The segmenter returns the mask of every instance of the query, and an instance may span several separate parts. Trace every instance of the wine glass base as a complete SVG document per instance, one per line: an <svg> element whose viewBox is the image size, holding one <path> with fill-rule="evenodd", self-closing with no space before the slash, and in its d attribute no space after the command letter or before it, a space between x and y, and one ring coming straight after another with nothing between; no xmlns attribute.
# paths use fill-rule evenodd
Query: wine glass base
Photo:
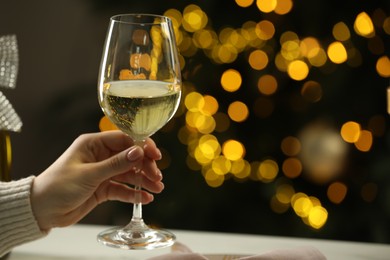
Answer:
<svg viewBox="0 0 390 260"><path fill-rule="evenodd" d="M112 228L102 232L98 234L97 238L98 242L108 246L121 249L134 250L148 250L168 247L173 245L176 239L175 235L168 231L159 229L155 229L147 228L146 230L138 231L133 231L127 230L123 228Z"/></svg>

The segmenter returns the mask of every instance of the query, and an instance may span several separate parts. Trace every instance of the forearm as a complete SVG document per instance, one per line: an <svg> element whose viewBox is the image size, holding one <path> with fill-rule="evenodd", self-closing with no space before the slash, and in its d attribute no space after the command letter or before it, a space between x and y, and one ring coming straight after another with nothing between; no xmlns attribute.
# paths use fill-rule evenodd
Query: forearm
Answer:
<svg viewBox="0 0 390 260"><path fill-rule="evenodd" d="M18 181L6 182L0 182L0 256L4 255L14 247L39 238L46 235L41 231L33 214L31 206L30 197L31 187L34 177L29 177Z"/></svg>

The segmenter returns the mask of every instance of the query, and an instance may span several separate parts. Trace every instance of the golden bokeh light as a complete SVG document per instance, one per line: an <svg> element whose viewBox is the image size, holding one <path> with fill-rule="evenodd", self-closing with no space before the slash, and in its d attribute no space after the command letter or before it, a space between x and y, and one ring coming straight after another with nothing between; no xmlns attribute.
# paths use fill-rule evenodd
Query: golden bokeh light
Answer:
<svg viewBox="0 0 390 260"><path fill-rule="evenodd" d="M248 118L249 114L249 110L245 103L244 103L240 101L235 101L231 103L228 108L228 114L231 120L235 121L236 122L242 122L246 120Z"/></svg>
<svg viewBox="0 0 390 260"><path fill-rule="evenodd" d="M284 42L283 42L282 46L281 53L283 57L284 58L289 61L292 61L296 59L300 58L301 52L299 42L298 40L289 40Z"/></svg>
<svg viewBox="0 0 390 260"><path fill-rule="evenodd" d="M214 187L214 188L218 187L222 185L225 179L224 175L220 175L215 173L212 169L208 169L204 175L204 177L207 183L210 187Z"/></svg>
<svg viewBox="0 0 390 260"><path fill-rule="evenodd" d="M349 143L353 143L357 142L361 133L361 127L359 123L352 121L348 121L342 125L340 134L344 141Z"/></svg>
<svg viewBox="0 0 390 260"><path fill-rule="evenodd" d="M194 32L202 29L206 26L208 22L208 18L206 14L202 11L200 7L194 4L193 4L186 6L183 12L183 14L182 25L185 30L189 32Z"/></svg>
<svg viewBox="0 0 390 260"><path fill-rule="evenodd" d="M290 157L285 160L282 165L282 170L285 176L291 179L292 179L296 178L300 176L303 169L303 167L301 162L299 159L292 157Z"/></svg>
<svg viewBox="0 0 390 260"><path fill-rule="evenodd" d="M183 89L183 100L178 112L186 122L178 131L179 142L187 146L186 164L190 170L201 172L207 185L216 188L228 181L243 183L247 181L257 181L276 184L276 193L269 196L269 204L273 212L281 214L291 209L307 225L314 229L321 229L327 222L328 212L318 198L295 190L294 184L301 179L327 188L327 203L340 204L345 200L350 187L340 181L346 166L349 144L357 151L367 153L373 151L375 138L384 138L388 127L386 117L379 113L362 117L367 120L367 130L361 128L360 123L353 121L332 124L321 120L309 122L299 129L293 128L282 136L273 137L271 149L259 153L264 159L255 158L249 162L244 157L254 156L251 147L229 136L230 132L237 127L247 127L253 119L267 130L270 121L281 115L280 95L291 95L284 102L291 113L313 114L329 100L329 91L336 91L330 76L336 75L340 67L356 68L367 65L368 55L374 55L376 77L390 78L390 60L386 52L387 42L382 34L390 35L390 19L383 10L376 10L370 13L362 12L351 20L343 19L324 28L328 30L315 35L294 31L297 27L280 25L295 6L293 0L234 0L236 7L251 9L263 14L256 20L241 21L242 25L232 23L219 26L197 4L186 5L182 13L176 9L169 9L163 14L171 17L180 51L180 62L186 85ZM193 79L200 76L199 72L208 67L192 62L200 54L214 65L221 65L220 89L215 90L226 94L222 97L215 93L212 85L196 86ZM361 184L361 197L366 202L374 201L379 190L375 183ZM275 143L280 145L281 160L272 153ZM356 39L366 42L364 50ZM106 123L103 128L110 130L112 124ZM143 66L149 66L150 61L145 58ZM343 113L348 114L352 109L346 109ZM241 100L232 102L231 97ZM330 80L322 80L325 75ZM169 159L164 165L170 164ZM259 135L263 134L260 128Z"/></svg>
<svg viewBox="0 0 390 260"><path fill-rule="evenodd" d="M358 140L354 143L356 148L360 151L365 152L371 151L370 150L373 144L373 137L371 132L367 130L361 130L359 136Z"/></svg>
<svg viewBox="0 0 390 260"><path fill-rule="evenodd" d="M344 183L338 182L333 182L333 183L329 185L327 191L327 195L330 201L336 204L340 204L345 198L347 193L348 188L347 187Z"/></svg>
<svg viewBox="0 0 390 260"><path fill-rule="evenodd" d="M301 149L301 145L300 140L296 137L290 136L288 136L284 138L281 143L281 149L284 154L288 156L294 156L298 155Z"/></svg>
<svg viewBox="0 0 390 260"><path fill-rule="evenodd" d="M294 194L291 200L292 207L297 215L300 217L305 218L303 217L308 217L313 207L313 204L309 197L306 194L302 193L298 193Z"/></svg>
<svg viewBox="0 0 390 260"><path fill-rule="evenodd" d="M371 38L375 36L375 32L373 23L369 15L365 12L362 12L357 15L357 16L354 23L354 28L355 32L359 35L367 38Z"/></svg>
<svg viewBox="0 0 390 260"><path fill-rule="evenodd" d="M263 20L256 24L255 31L256 34L259 39L263 40L267 40L272 39L275 33L275 29L274 24L267 20Z"/></svg>
<svg viewBox="0 0 390 260"><path fill-rule="evenodd" d="M228 69L222 74L221 79L220 81L223 88L225 90L229 92L234 92L238 90L241 86L242 80L241 74L236 70L232 69Z"/></svg>
<svg viewBox="0 0 390 260"><path fill-rule="evenodd" d="M196 92L192 92L188 94L187 94L185 98L184 103L188 111L195 112L197 112L201 110L205 105L205 101L203 97L200 93Z"/></svg>
<svg viewBox="0 0 390 260"><path fill-rule="evenodd" d="M275 12L276 13L280 15L284 15L288 13L292 10L293 6L293 1L291 0L278 0L277 3L277 4L274 10Z"/></svg>
<svg viewBox="0 0 390 260"><path fill-rule="evenodd" d="M214 172L219 175L226 175L231 169L231 161L226 158L225 156L219 156L213 160L211 166Z"/></svg>
<svg viewBox="0 0 390 260"><path fill-rule="evenodd" d="M172 8L170 9L169 9L164 12L164 16L165 16L169 17L172 21L173 26L176 32L181 25L182 23L182 17L183 19L181 12L179 10Z"/></svg>
<svg viewBox="0 0 390 260"><path fill-rule="evenodd" d="M205 95L203 98L204 100L203 104L204 103L203 107L200 108L200 111L204 114L210 116L214 115L218 110L219 107L218 102L216 98L210 95Z"/></svg>
<svg viewBox="0 0 390 260"><path fill-rule="evenodd" d="M318 229L322 228L323 226L326 222L328 217L328 213L326 209L321 206L316 206L312 208L308 217L308 221L311 227Z"/></svg>
<svg viewBox="0 0 390 260"><path fill-rule="evenodd" d="M348 26L343 22L338 22L338 23L334 25L332 32L334 37L337 41L339 41L343 42L349 40L351 36Z"/></svg>
<svg viewBox="0 0 390 260"><path fill-rule="evenodd" d="M287 72L290 77L291 78L298 81L304 80L308 75L309 73L309 68L307 64L304 61L300 60L295 60L288 64Z"/></svg>
<svg viewBox="0 0 390 260"><path fill-rule="evenodd" d="M267 66L268 62L268 58L267 54L263 51L259 50L254 50L256 51L251 52L249 56L248 61L251 67L256 70L260 70L264 69Z"/></svg>
<svg viewBox="0 0 390 260"><path fill-rule="evenodd" d="M377 61L376 65L376 69L378 73L381 77L388 78L390 77L390 58L387 56L381 56Z"/></svg>
<svg viewBox="0 0 390 260"><path fill-rule="evenodd" d="M237 161L235 160L243 159L245 155L245 149L244 145L240 142L235 140L228 140L222 144L222 152L226 158L232 161Z"/></svg>
<svg viewBox="0 0 390 260"><path fill-rule="evenodd" d="M236 4L239 6L244 8L247 7L251 6L253 4L254 0L235 0Z"/></svg>
<svg viewBox="0 0 390 260"><path fill-rule="evenodd" d="M258 9L262 12L266 13L270 13L270 12L274 11L277 5L277 0L256 0L256 4Z"/></svg>
<svg viewBox="0 0 390 260"><path fill-rule="evenodd" d="M103 116L100 120L99 123L99 127L100 131L107 131L114 130L118 130L118 127L110 121L108 117L107 116Z"/></svg>
<svg viewBox="0 0 390 260"><path fill-rule="evenodd" d="M196 47L203 49L212 49L217 43L217 36L215 32L211 30L206 29L202 29L195 32L193 36L193 41Z"/></svg>
<svg viewBox="0 0 390 260"><path fill-rule="evenodd" d="M390 16L386 18L383 22L383 29L385 32L386 33L389 35L390 35Z"/></svg>
<svg viewBox="0 0 390 260"><path fill-rule="evenodd" d="M333 63L340 64L346 61L348 57L346 47L340 42L337 41L332 43L328 46L327 53L327 54L329 58Z"/></svg>
<svg viewBox="0 0 390 260"><path fill-rule="evenodd" d="M279 167L277 163L277 162L272 159L267 159L263 161L259 165L257 173L257 178L263 182L267 183L273 181L277 176L279 171Z"/></svg>
<svg viewBox="0 0 390 260"><path fill-rule="evenodd" d="M240 159L232 161L232 164L230 172L233 174L236 179L243 180L247 179L250 176L251 172L251 166L248 161L247 161L243 159Z"/></svg>
<svg viewBox="0 0 390 260"><path fill-rule="evenodd" d="M267 74L263 75L259 78L257 85L259 92L265 95L271 95L275 93L278 87L278 83L276 79L273 75Z"/></svg>
<svg viewBox="0 0 390 260"><path fill-rule="evenodd" d="M276 188L276 193L275 195L278 201L284 204L290 204L292 198L295 193L294 187L292 185L284 183L285 184L278 185L277 190Z"/></svg>
<svg viewBox="0 0 390 260"><path fill-rule="evenodd" d="M307 37L300 41L299 48L302 55L303 56L308 58L312 58L317 56L319 53L321 48L320 44L316 38L312 37Z"/></svg>
<svg viewBox="0 0 390 260"><path fill-rule="evenodd" d="M313 66L317 67L321 67L325 65L327 60L327 55L324 49L322 48L317 48L319 49L314 51L316 54L312 56L310 53L310 56L308 58L309 63Z"/></svg>
<svg viewBox="0 0 390 260"><path fill-rule="evenodd" d="M285 213L290 207L290 205L288 204L283 203L278 200L276 196L273 196L270 201L270 207L273 212L280 214Z"/></svg>

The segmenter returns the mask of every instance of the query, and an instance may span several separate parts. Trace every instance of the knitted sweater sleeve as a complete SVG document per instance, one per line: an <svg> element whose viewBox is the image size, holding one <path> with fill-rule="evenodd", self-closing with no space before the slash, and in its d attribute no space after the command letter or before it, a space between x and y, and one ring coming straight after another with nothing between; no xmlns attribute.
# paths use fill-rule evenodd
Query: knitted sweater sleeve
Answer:
<svg viewBox="0 0 390 260"><path fill-rule="evenodd" d="M33 214L30 199L31 186L34 180L34 175L20 180L8 182L0 182L0 257L8 252L14 247L42 237L46 235L45 233L41 231Z"/></svg>

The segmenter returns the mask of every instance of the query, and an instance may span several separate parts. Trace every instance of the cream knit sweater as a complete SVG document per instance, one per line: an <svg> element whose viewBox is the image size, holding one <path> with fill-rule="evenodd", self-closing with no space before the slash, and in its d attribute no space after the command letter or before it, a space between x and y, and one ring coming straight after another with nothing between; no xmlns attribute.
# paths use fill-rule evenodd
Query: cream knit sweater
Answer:
<svg viewBox="0 0 390 260"><path fill-rule="evenodd" d="M31 186L34 180L34 176L33 176L16 181L6 182L0 182L0 257L7 253L14 247L22 244L42 237L46 235L45 233L41 231L33 214L30 201L30 196Z"/></svg>

